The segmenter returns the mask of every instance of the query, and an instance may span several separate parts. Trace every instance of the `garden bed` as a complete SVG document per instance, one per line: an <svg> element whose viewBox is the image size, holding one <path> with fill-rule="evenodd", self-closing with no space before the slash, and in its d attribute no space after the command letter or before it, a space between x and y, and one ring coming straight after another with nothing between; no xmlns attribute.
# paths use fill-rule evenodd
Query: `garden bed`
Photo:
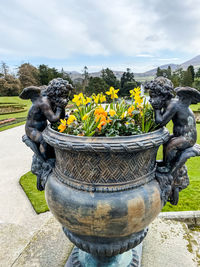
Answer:
<svg viewBox="0 0 200 267"><path fill-rule="evenodd" d="M26 105L22 105L15 103L17 104L13 104L3 103L5 104L0 103L0 115L10 114L23 112L26 111Z"/></svg>

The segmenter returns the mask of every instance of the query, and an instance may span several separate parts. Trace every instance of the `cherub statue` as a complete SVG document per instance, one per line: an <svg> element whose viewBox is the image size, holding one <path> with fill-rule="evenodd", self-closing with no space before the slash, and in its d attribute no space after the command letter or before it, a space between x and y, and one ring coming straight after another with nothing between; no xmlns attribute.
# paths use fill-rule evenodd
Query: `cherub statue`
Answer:
<svg viewBox="0 0 200 267"><path fill-rule="evenodd" d="M155 122L161 126L165 126L171 119L173 122L173 133L170 137L169 141L164 145L163 156L163 165L165 166L160 167L159 171L164 172L170 172L173 177L174 183L173 192L177 191L175 199L177 199L177 195L180 190L186 187L190 183L184 180L188 178L186 168L184 164L189 157L200 155L200 151L198 145L194 146L196 142L197 138L196 124L194 115L190 108L189 109L190 104L195 104L200 102L200 92L193 88L187 87L179 87L174 90L172 82L166 78L162 77L159 77L145 86L149 89L150 101L155 113ZM185 179L182 180L180 176L184 174ZM174 204L177 200L172 200Z"/></svg>
<svg viewBox="0 0 200 267"><path fill-rule="evenodd" d="M43 88L32 86L28 87L24 89L20 95L21 99L31 99L32 105L28 113L27 121L25 126L26 136L23 137L23 141L33 150L35 154L32 165L32 171L37 175L38 179L38 189L43 191L43 186L41 185L41 181L43 174L41 173L42 169L44 170L45 168L49 170L51 169L49 165L53 165L54 152L52 148L47 144L43 138L42 133L47 125L47 120L51 123L56 122L65 117L65 108L68 102L68 98L73 88L67 81L60 78L56 78L49 82L48 86L42 87ZM44 168L44 166L41 168L42 164L46 164Z"/></svg>

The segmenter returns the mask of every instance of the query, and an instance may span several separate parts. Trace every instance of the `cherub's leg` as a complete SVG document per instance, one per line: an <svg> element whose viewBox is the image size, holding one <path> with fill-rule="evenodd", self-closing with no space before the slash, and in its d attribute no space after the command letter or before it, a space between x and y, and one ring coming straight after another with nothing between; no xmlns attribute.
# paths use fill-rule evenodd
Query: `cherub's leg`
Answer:
<svg viewBox="0 0 200 267"><path fill-rule="evenodd" d="M43 133L34 128L28 128L30 129L26 129L26 132L30 139L34 142L39 146L39 149L43 158L46 160L47 143L44 140L42 134Z"/></svg>
<svg viewBox="0 0 200 267"><path fill-rule="evenodd" d="M173 167L173 166L176 162L179 155L181 155L178 153L184 150L189 147L191 147L191 144L185 137L181 136L179 137L173 137L168 143L165 149L165 159L164 157L165 164L168 168Z"/></svg>
<svg viewBox="0 0 200 267"><path fill-rule="evenodd" d="M165 161L166 156L166 152L168 145L173 137L174 137L174 135L170 135L169 140L164 144L163 145L163 161Z"/></svg>

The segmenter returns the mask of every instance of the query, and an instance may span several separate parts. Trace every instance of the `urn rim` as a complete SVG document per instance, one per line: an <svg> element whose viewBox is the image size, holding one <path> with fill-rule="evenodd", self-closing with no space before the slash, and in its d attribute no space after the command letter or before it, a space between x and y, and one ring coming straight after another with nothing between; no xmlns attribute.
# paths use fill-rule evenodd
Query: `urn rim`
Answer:
<svg viewBox="0 0 200 267"><path fill-rule="evenodd" d="M69 150L79 152L79 151L100 152L130 152L147 149L155 147L159 147L162 144L168 141L169 137L169 131L164 127L160 128L155 131L138 135L125 136L109 137L87 137L71 135L66 134L58 132L54 130L48 125L43 132L43 136L45 141L50 145L56 148L59 148L65 150Z"/></svg>

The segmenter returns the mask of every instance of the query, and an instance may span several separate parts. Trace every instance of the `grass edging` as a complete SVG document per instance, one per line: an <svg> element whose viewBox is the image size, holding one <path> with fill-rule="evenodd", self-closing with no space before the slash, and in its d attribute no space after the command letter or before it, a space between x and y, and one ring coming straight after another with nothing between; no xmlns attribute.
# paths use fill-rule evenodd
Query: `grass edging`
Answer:
<svg viewBox="0 0 200 267"><path fill-rule="evenodd" d="M46 202L45 197L44 191L41 191L37 190L36 183L37 185L37 179L35 175L30 172L29 172L25 174L20 178L19 182L22 188L26 194L32 205L37 214L49 211L49 209Z"/></svg>

